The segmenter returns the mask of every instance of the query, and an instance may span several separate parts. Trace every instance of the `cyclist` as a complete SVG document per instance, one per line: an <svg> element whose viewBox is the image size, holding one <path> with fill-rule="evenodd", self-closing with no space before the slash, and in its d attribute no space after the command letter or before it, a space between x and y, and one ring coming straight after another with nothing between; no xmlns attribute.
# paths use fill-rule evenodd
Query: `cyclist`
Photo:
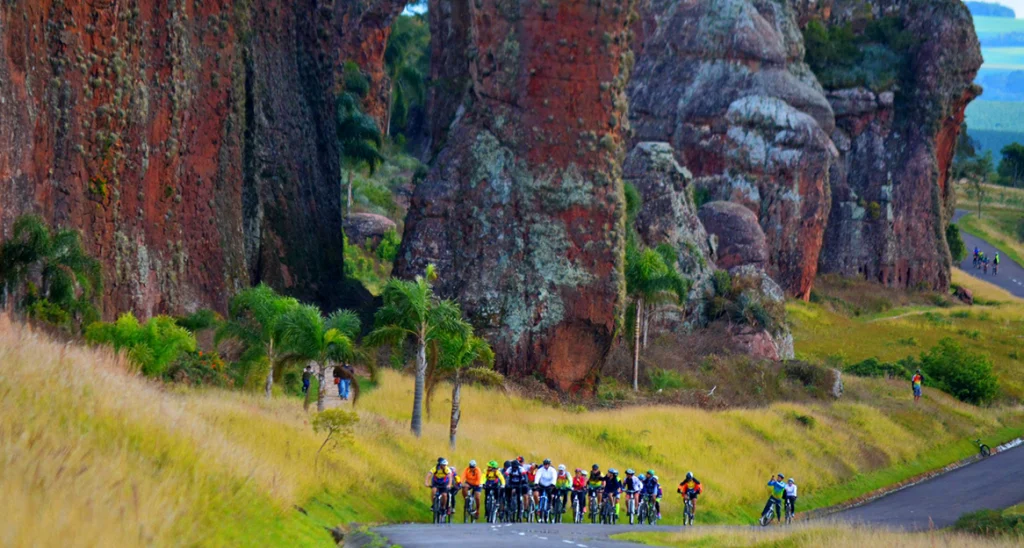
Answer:
<svg viewBox="0 0 1024 548"><path fill-rule="evenodd" d="M784 475L780 473L775 477L770 477L767 485L773 489L762 513L763 516L774 504L775 512L776 521L781 521L781 500L785 492L786 485L783 483Z"/></svg>
<svg viewBox="0 0 1024 548"><path fill-rule="evenodd" d="M498 468L498 462L493 460L488 463L488 467L483 477L483 489L488 493L495 492L495 503L500 504L505 484L504 474ZM478 502L477 507L477 514L480 507ZM490 519L490 512L488 512L488 519Z"/></svg>
<svg viewBox="0 0 1024 548"><path fill-rule="evenodd" d="M993 261L993 275L994 275L998 274L998 270L1000 262L1000 256L998 251L994 254Z"/></svg>
<svg viewBox="0 0 1024 548"><path fill-rule="evenodd" d="M692 472L687 472L686 478L678 485L677 492L683 497L684 501L687 499L691 500L694 516L696 513L696 506L697 500L702 491L702 483L694 476Z"/></svg>
<svg viewBox="0 0 1024 548"><path fill-rule="evenodd" d="M446 459L439 457L435 466L427 474L426 479L426 483L431 489L431 494L430 503L432 508L434 499L438 492L442 493L441 498L441 503L446 506L448 502L448 491L452 483L452 471Z"/></svg>
<svg viewBox="0 0 1024 548"><path fill-rule="evenodd" d="M462 476L464 482L462 491L464 502L468 502L467 498L471 492L475 503L474 519L479 517L480 499L480 494L483 484L483 472L478 468L475 460L471 460L468 467L463 471Z"/></svg>
<svg viewBox="0 0 1024 548"><path fill-rule="evenodd" d="M569 494L573 488L573 478L568 473L565 464L559 464L557 470L557 474L554 486L556 496L561 503L562 508L563 515L569 506Z"/></svg>
<svg viewBox="0 0 1024 548"><path fill-rule="evenodd" d="M505 470L507 499L510 504L516 496L520 499L523 509L527 508L528 482L526 472L521 468L520 464L517 460L511 462L509 468Z"/></svg>
<svg viewBox="0 0 1024 548"><path fill-rule="evenodd" d="M974 248L973 259L973 264L976 268L977 267L979 260L980 249L977 247Z"/></svg>
<svg viewBox="0 0 1024 548"><path fill-rule="evenodd" d="M989 259L985 256L982 260L982 269L984 274L988 274L989 263Z"/></svg>
<svg viewBox="0 0 1024 548"><path fill-rule="evenodd" d="M550 509L552 495L558 475L558 470L551 466L551 459L544 459L541 467L535 469L532 484L535 488L534 495L534 502L539 506L541 492L545 492L548 496L548 504Z"/></svg>
<svg viewBox="0 0 1024 548"><path fill-rule="evenodd" d="M658 519L661 519L660 506L660 502L662 495L662 490L658 478L655 474L654 470L649 470L644 481L642 491L644 495L654 498Z"/></svg>
<svg viewBox="0 0 1024 548"><path fill-rule="evenodd" d="M572 484L573 490L573 496L580 509L581 514L585 514L586 502L586 491L588 487L588 477L584 470L580 468L576 468Z"/></svg>
<svg viewBox="0 0 1024 548"><path fill-rule="evenodd" d="M630 499L633 503L634 512L638 511L639 505L639 494L643 487L643 482L635 475L635 471L631 468L626 470L626 476L622 482L622 488L625 492L628 502Z"/></svg>
<svg viewBox="0 0 1024 548"><path fill-rule="evenodd" d="M451 483L448 509L450 515L453 514L456 508L457 498L457 494L462 491L462 478L459 473L456 465L453 463L449 465L452 475L452 481Z"/></svg>
<svg viewBox="0 0 1024 548"><path fill-rule="evenodd" d="M912 386L915 404L921 397L922 392L923 376L920 369L917 369L915 373L912 378Z"/></svg>
<svg viewBox="0 0 1024 548"><path fill-rule="evenodd" d="M604 477L603 492L599 500L603 504L603 500L611 500L614 505L614 511L617 516L619 512L619 495L623 486L618 477L618 473L616 469L612 468L608 470L608 474Z"/></svg>
<svg viewBox="0 0 1024 548"><path fill-rule="evenodd" d="M536 474L538 467L535 463L525 463L523 466L526 473L527 479L527 487L526 487L528 494L532 497L534 496L536 476Z"/></svg>
<svg viewBox="0 0 1024 548"><path fill-rule="evenodd" d="M798 488L793 477L789 478L785 487L784 499L789 511L792 515L795 515L795 508L798 492Z"/></svg>

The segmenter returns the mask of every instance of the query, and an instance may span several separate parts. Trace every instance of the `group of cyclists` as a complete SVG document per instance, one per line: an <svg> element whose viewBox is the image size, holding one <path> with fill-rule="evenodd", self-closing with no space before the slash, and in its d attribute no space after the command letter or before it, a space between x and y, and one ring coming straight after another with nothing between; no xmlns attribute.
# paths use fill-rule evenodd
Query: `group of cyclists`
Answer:
<svg viewBox="0 0 1024 548"><path fill-rule="evenodd" d="M994 275L998 274L999 265L1001 261L999 252L995 250L994 257L990 260L987 255L977 247L974 248L973 264L976 269L981 269L986 274L988 274L990 261L992 265L992 274Z"/></svg>
<svg viewBox="0 0 1024 548"><path fill-rule="evenodd" d="M616 523L624 506L630 523L654 523L661 519L660 507L663 491L654 470L638 473L632 469L626 469L622 476L614 467L603 473L598 464L592 465L588 471L577 467L571 474L564 464L554 466L549 458L538 464L526 462L522 456L500 464L491 460L483 471L473 459L461 473L444 458L439 458L436 465L428 472L427 483L431 489L431 508L436 521L447 522L454 513L460 493L463 501L463 520L472 522L482 518L489 522L562 522L571 509L573 522L580 523L588 519L593 523ZM690 495L694 500L701 491L700 483L688 474L692 489Z"/></svg>

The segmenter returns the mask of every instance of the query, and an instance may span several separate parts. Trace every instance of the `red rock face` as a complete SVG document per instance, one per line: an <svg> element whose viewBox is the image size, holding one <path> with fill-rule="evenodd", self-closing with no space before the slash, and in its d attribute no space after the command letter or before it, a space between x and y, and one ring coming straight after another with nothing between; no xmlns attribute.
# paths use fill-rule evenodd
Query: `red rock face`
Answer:
<svg viewBox="0 0 1024 548"><path fill-rule="evenodd" d="M336 301L342 275L339 172L334 136L334 50L346 6L324 7L316 0L293 2L258 0L244 4L223 0L153 2L148 0L40 1L17 0L0 4L0 232L6 232L17 215L37 211L57 224L81 228L89 249L103 261L105 276L104 313L131 310L144 316L210 306L223 311L232 292L255 281L265 281L301 297L330 305Z"/></svg>
<svg viewBox="0 0 1024 548"><path fill-rule="evenodd" d="M569 391L587 388L611 345L622 290L623 202L620 168L626 105L623 91L633 59L627 43L627 21L632 8L630 1L595 2L584 0L512 3L501 0L450 0L431 4L432 28L449 28L446 38L435 42L434 59L468 58L469 64L444 68L452 81L465 81L468 87L453 86L458 106L433 115L451 117L434 127L444 126L447 137L428 177L416 187L396 271L402 277L422 272L428 262L438 265L440 292L458 299L472 320L494 345L501 370L514 374L541 373L553 387Z"/></svg>
<svg viewBox="0 0 1024 548"><path fill-rule="evenodd" d="M393 21L402 11L406 4L406 0L343 0L336 3L341 11L341 32L335 35L339 38L336 50L336 74L341 74L340 67L346 61L354 61L368 77L370 84L370 90L363 102L364 112L373 117L381 128L385 128L388 122L391 88L390 79L385 69L384 56Z"/></svg>
<svg viewBox="0 0 1024 548"><path fill-rule="evenodd" d="M776 0L698 0L690 2L651 0L645 3L635 32L643 38L629 92L636 141L668 141L675 147L681 163L693 173L696 185L712 199L739 202L755 213L769 241L769 272L789 294L806 298L814 281L829 205L828 169L836 153L828 135L834 124L832 112L816 81L803 61L802 38L788 3Z"/></svg>
<svg viewBox="0 0 1024 548"><path fill-rule="evenodd" d="M982 61L969 10L958 0L937 0L930 2L895 0L870 2L870 9L864 9L865 0L835 0L828 3L826 24L856 23L864 17L892 16L902 18L908 30L922 42L914 49L910 77L897 91L876 93L863 89L831 90L828 96L836 114L836 129L832 136L842 158L831 169L833 203L821 261L821 270L876 280L891 286L948 289L950 281L951 260L944 234L951 207L948 176L956 141L967 104L979 94L972 83ZM808 18L821 16L812 12Z"/></svg>

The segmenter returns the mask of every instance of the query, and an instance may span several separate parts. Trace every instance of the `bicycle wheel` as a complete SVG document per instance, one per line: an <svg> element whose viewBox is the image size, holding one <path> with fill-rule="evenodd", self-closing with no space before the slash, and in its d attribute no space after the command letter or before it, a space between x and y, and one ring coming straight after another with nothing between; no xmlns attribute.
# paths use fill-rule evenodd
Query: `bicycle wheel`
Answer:
<svg viewBox="0 0 1024 548"><path fill-rule="evenodd" d="M986 445L981 445L980 450L981 454L983 457L987 457L991 455L991 449Z"/></svg>
<svg viewBox="0 0 1024 548"><path fill-rule="evenodd" d="M773 507L769 507L769 509L761 516L760 523L761 526L768 526L771 522L774 517L774 511Z"/></svg>

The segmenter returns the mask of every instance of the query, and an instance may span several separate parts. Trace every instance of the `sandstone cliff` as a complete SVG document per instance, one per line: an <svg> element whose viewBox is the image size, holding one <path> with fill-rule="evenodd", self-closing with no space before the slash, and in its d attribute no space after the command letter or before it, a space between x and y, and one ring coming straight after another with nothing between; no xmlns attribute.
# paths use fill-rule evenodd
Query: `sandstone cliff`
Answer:
<svg viewBox="0 0 1024 548"><path fill-rule="evenodd" d="M0 3L0 232L7 231L17 215L35 210L56 223L82 229L89 249L103 261L106 278L105 313L131 309L143 315L209 306L222 310L234 289L261 280L301 297L332 306L337 303L342 271L338 154L336 150L333 91L340 44L361 44L358 48L383 51L384 27L343 24L354 20L349 2L255 0L243 3L224 0L154 2L150 0L16 0ZM401 10L401 2L360 3L359 21L385 21L366 15ZM351 34L367 27L373 32L365 37Z"/></svg>
<svg viewBox="0 0 1024 548"><path fill-rule="evenodd" d="M823 22L828 27L849 24L855 33L864 33L869 21L893 20L911 38L895 83L871 89L865 86L845 87L829 84L828 98L836 114L836 127L831 136L842 156L831 169L833 203L820 264L822 271L858 276L898 287L949 288L951 261L944 234L951 207L952 190L947 183L954 149L967 104L980 92L972 84L982 60L970 13L960 0L821 0L803 2L802 20Z"/></svg>
<svg viewBox="0 0 1024 548"><path fill-rule="evenodd" d="M815 274L829 207L828 169L836 153L828 136L834 126L832 110L803 59L802 36L786 0L699 0L691 2L649 0L642 6L640 22L635 26L638 37L637 66L628 90L636 141L670 141L681 163L693 173L696 184L708 198L736 201L756 213L769 241L769 271L790 295L808 296Z"/></svg>
<svg viewBox="0 0 1024 548"><path fill-rule="evenodd" d="M457 60L432 70L444 70L452 95L443 98L449 107L431 113L445 137L429 176L416 187L395 272L402 277L421 272L429 262L438 265L440 293L459 299L469 316L496 349L500 369L517 375L540 373L561 391L586 388L610 347L622 298L623 194L620 171L626 114L625 86L632 63L627 34L631 0L510 3L498 0L438 0L431 4L432 27L435 31L433 58Z"/></svg>

